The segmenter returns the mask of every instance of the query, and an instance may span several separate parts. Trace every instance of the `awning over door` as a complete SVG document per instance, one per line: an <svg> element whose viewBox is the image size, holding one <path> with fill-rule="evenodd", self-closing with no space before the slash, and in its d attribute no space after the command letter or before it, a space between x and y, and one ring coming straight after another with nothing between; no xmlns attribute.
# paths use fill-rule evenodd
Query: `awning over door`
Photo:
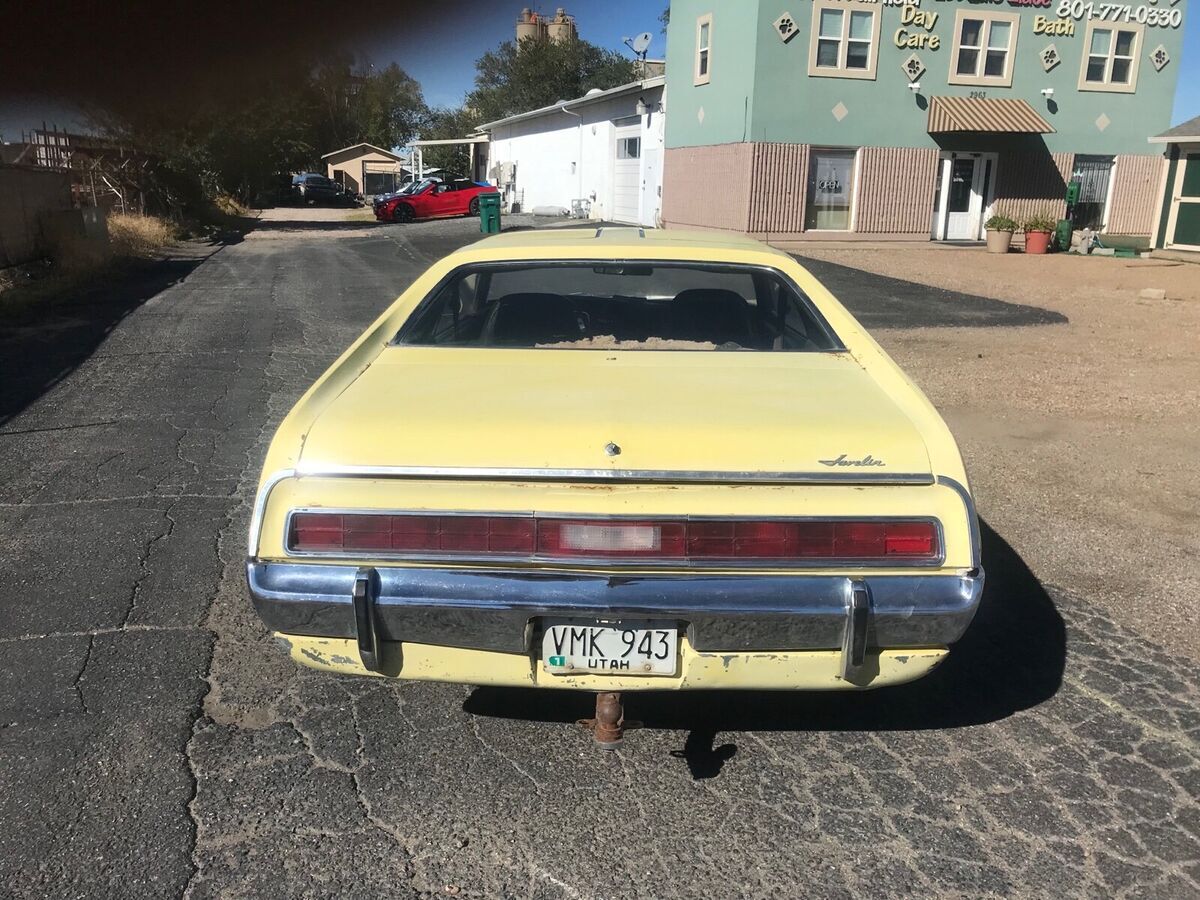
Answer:
<svg viewBox="0 0 1200 900"><path fill-rule="evenodd" d="M935 96L930 99L927 130L929 134L957 133L961 132L1050 134L1056 130L1023 99L1000 99Z"/></svg>

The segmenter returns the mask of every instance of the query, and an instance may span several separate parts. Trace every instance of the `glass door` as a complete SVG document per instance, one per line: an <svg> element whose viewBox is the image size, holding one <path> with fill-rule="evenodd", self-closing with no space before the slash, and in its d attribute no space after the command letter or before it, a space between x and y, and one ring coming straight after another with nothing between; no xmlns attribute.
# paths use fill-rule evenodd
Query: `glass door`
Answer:
<svg viewBox="0 0 1200 900"><path fill-rule="evenodd" d="M984 153L960 153L946 152L941 157L938 182L935 193L935 205L932 237L936 240L978 241L982 239L984 220L989 209L994 186L997 155Z"/></svg>
<svg viewBox="0 0 1200 900"><path fill-rule="evenodd" d="M978 239L978 226L971 229L975 194L977 161L974 157L955 157L951 161L949 189L946 201L946 240L971 240Z"/></svg>

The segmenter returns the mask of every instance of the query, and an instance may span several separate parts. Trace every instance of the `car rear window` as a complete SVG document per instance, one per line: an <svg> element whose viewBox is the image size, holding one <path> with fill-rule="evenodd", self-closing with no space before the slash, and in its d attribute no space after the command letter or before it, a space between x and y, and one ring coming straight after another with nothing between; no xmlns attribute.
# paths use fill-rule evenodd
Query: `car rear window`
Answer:
<svg viewBox="0 0 1200 900"><path fill-rule="evenodd" d="M550 263L464 266L451 274L417 309L396 338L398 345L518 348L524 349L814 351L841 350L840 342L807 298L787 279L771 268L675 263L598 261L563 264Z"/></svg>

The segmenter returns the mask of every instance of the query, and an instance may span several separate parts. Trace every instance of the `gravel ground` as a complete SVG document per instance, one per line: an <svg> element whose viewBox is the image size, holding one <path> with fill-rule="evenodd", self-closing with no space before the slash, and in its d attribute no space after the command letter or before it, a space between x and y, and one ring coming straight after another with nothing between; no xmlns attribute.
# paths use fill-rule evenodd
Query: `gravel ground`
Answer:
<svg viewBox="0 0 1200 900"><path fill-rule="evenodd" d="M1039 577L1082 590L1113 617L1179 653L1200 660L1200 625L1194 611L1200 591L1200 533L1196 511L1200 493L1200 266L1170 262L1060 256L990 255L979 249L804 249L803 257L930 285L1042 308L1066 317L1066 323L1016 328L891 327L875 331L876 337L926 392L951 426L963 450L982 515L1010 541ZM1139 300L1140 288L1165 288L1166 300Z"/></svg>

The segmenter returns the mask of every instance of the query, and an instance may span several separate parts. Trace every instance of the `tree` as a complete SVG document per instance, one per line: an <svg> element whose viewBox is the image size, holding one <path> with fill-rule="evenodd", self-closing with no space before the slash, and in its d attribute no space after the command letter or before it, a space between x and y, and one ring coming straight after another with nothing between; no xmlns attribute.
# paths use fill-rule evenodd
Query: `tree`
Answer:
<svg viewBox="0 0 1200 900"><path fill-rule="evenodd" d="M410 140L418 131L428 114L419 83L394 63L377 72L366 59L357 62L350 54L338 54L322 62L312 75L312 89L319 99L320 116L313 122L315 142L326 152L362 142L371 143L389 150Z"/></svg>
<svg viewBox="0 0 1200 900"><path fill-rule="evenodd" d="M468 95L466 105L477 113L481 121L486 122L582 96L592 88L607 89L634 81L636 77L633 61L621 55L576 38L559 41L542 41L526 38L519 43L508 41L479 57L476 63L475 89Z"/></svg>
<svg viewBox="0 0 1200 900"><path fill-rule="evenodd" d="M431 111L426 124L421 131L422 140L460 139L469 136L483 121L477 112L468 107L458 108L436 108ZM451 173L471 177L470 166L470 149L465 145L448 145L424 148L423 156L426 167L440 168Z"/></svg>
<svg viewBox="0 0 1200 900"><path fill-rule="evenodd" d="M280 64L251 90L225 91L198 96L188 104L145 103L98 110L92 116L105 132L145 151L156 160L155 175L163 205L175 213L196 207L217 194L230 194L252 201L259 192L269 189L276 175L307 169L323 170L320 155L362 141L390 149L413 138L428 114L419 84L394 64L378 71L344 53L313 62L300 58Z"/></svg>

